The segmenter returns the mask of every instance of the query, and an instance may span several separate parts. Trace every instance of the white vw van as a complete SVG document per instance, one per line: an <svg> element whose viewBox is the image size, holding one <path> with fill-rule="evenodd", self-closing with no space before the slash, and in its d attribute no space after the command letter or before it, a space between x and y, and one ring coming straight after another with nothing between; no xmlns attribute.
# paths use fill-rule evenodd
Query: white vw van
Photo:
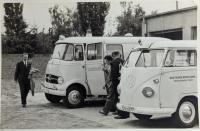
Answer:
<svg viewBox="0 0 200 131"><path fill-rule="evenodd" d="M124 111L133 113L138 119L144 119L146 120L151 118L172 116L172 117L179 126L186 127L193 127L198 118L197 95L197 41L160 41L152 44L148 47L141 47L133 50L129 55L126 61L121 70L121 80L119 85L118 90L120 94L120 101L117 105L117 108Z"/></svg>
<svg viewBox="0 0 200 131"><path fill-rule="evenodd" d="M111 55L112 52L118 50L121 54L122 58L126 59L132 48L139 46L139 44L152 43L150 42L169 40L163 38L143 37L145 38L139 37L70 37L61 39L56 42L54 51L47 65L45 77L45 81L43 82L41 87L44 92L46 97L50 102L55 103L59 102L62 98L67 107L74 108L79 106L84 103L84 99L94 99L98 98L99 99L106 99L106 90L102 89L105 82L104 73L102 70L103 63L103 59L105 55Z"/></svg>

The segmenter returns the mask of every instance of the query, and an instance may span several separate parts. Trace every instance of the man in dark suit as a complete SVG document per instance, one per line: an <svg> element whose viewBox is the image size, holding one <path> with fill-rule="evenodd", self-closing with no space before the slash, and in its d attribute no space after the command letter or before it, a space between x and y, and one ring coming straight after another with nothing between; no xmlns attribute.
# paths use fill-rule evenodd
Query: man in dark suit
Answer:
<svg viewBox="0 0 200 131"><path fill-rule="evenodd" d="M28 93L30 89L30 79L28 78L31 67L31 66L28 62L29 55L27 54L29 53L23 53L23 60L18 63L17 62L15 73L14 80L17 82L18 81L20 87L21 99L22 107L26 107L26 100Z"/></svg>
<svg viewBox="0 0 200 131"><path fill-rule="evenodd" d="M113 60L111 63L111 79L114 92L115 96L114 94L114 102L115 108L118 101L119 103L119 98L118 100L119 95L117 91L117 87L120 81L120 72L119 72L123 63L124 63L124 61L121 57L120 53L118 51L114 51L112 54ZM129 113L127 112L122 111L118 110L117 111L118 116L115 117L115 119L124 119L129 117Z"/></svg>

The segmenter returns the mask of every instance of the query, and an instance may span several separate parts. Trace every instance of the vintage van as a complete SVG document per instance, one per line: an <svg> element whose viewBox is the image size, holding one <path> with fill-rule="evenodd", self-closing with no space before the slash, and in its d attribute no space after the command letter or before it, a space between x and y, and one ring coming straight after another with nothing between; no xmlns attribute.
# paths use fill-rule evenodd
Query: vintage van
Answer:
<svg viewBox="0 0 200 131"><path fill-rule="evenodd" d="M109 55L116 50L120 52L122 58L126 59L132 48L140 45L138 44L143 44L158 41L165 41L169 39L160 38L146 37L145 38L139 37L71 37L67 38L63 38L57 41L52 55L48 63L46 68L45 81L41 85L47 99L48 100L53 103L56 103L63 99L63 101L67 107L74 108L79 106L83 104L84 99L106 99L106 90L102 89L105 82L104 73L102 70L103 63L103 59L105 55Z"/></svg>
<svg viewBox="0 0 200 131"><path fill-rule="evenodd" d="M124 111L132 113L139 119L144 119L146 120L152 118L164 117L168 117L172 116L177 124L183 127L193 127L198 118L197 87L197 41L187 41L184 40L180 41L162 41L156 42L152 44L148 47L142 47L132 50L127 59L121 70L121 80L118 86L118 90L120 94L120 101L117 105L117 108Z"/></svg>

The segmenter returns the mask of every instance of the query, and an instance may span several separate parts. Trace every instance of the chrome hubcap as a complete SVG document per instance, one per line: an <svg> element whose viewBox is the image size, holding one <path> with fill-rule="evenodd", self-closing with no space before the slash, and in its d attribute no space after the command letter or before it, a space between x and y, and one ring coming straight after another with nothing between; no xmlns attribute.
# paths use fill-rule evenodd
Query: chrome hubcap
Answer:
<svg viewBox="0 0 200 131"><path fill-rule="evenodd" d="M179 115L182 122L186 123L190 123L194 120L195 116L195 109L194 105L190 102L183 102L180 107L179 111Z"/></svg>
<svg viewBox="0 0 200 131"><path fill-rule="evenodd" d="M74 90L70 92L68 96L69 103L74 104L78 104L82 101L81 100L80 92L76 90Z"/></svg>

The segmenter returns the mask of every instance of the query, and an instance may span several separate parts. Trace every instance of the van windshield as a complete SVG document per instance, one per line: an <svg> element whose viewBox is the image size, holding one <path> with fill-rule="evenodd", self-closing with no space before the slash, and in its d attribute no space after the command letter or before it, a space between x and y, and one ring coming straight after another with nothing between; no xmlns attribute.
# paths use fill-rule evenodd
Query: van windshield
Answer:
<svg viewBox="0 0 200 131"><path fill-rule="evenodd" d="M74 46L73 44L69 44L68 42L68 44L64 43L62 44L57 44L54 49L52 57L54 59L58 59L62 60L69 61L73 60L74 55L73 51L74 53Z"/></svg>
<svg viewBox="0 0 200 131"><path fill-rule="evenodd" d="M134 67L136 62L137 62L137 60L141 52L142 51L136 50L138 51L132 51L129 55L125 63L125 66L128 67Z"/></svg>
<svg viewBox="0 0 200 131"><path fill-rule="evenodd" d="M165 50L143 50L137 62L136 67L156 67L160 66L161 63L163 59L164 51Z"/></svg>

